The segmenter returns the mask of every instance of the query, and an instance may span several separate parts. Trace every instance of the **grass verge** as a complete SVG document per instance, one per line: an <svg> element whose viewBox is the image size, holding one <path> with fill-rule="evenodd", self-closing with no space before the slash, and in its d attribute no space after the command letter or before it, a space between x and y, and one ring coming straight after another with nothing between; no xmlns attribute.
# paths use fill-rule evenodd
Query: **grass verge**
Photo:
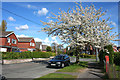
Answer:
<svg viewBox="0 0 120 80"><path fill-rule="evenodd" d="M77 76L74 76L67 74L54 73L49 73L51 74L48 74L39 78L33 80L67 80L68 80L69 77L69 80L74 80ZM66 78L67 79L65 79L65 78Z"/></svg>
<svg viewBox="0 0 120 80"><path fill-rule="evenodd" d="M75 64L75 63L69 66L63 68L57 71L58 72L77 72L81 69L83 69L87 67L88 62L84 62L82 61L80 62L78 63L80 64Z"/></svg>
<svg viewBox="0 0 120 80"><path fill-rule="evenodd" d="M36 80L75 80L76 79L78 75L74 75L74 76L69 74L59 73L52 73L48 74L39 78L33 79ZM78 71L87 67L88 62L84 61L80 61L77 65L76 63L70 65L70 66L65 67L57 71L58 72L80 72Z"/></svg>

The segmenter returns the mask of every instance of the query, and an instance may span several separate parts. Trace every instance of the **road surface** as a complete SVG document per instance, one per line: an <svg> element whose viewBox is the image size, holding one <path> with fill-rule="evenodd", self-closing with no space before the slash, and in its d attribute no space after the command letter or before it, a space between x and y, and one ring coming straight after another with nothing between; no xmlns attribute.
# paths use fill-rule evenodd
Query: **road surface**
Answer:
<svg viewBox="0 0 120 80"><path fill-rule="evenodd" d="M49 73L51 73L55 72L61 68L54 68L56 67L50 68L45 67L47 66L47 61L34 61L32 62L21 63L15 64L7 64L2 66L2 73L5 77L10 78L36 78L40 77ZM95 59L80 59L80 61L92 61ZM71 62L75 62L75 58L71 58Z"/></svg>

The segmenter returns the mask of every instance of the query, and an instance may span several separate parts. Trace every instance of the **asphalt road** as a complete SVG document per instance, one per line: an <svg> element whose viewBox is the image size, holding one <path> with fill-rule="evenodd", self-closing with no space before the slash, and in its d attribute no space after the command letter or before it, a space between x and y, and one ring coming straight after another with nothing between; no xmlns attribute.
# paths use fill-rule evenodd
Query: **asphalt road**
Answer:
<svg viewBox="0 0 120 80"><path fill-rule="evenodd" d="M49 68L45 67L47 66L47 61L34 61L32 62L23 63L13 64L7 64L2 66L2 75L8 78L36 78L40 77L49 73L52 73L60 69L61 68L54 68L56 67ZM80 59L80 61L93 61L93 59ZM71 58L71 62L75 62L75 58Z"/></svg>

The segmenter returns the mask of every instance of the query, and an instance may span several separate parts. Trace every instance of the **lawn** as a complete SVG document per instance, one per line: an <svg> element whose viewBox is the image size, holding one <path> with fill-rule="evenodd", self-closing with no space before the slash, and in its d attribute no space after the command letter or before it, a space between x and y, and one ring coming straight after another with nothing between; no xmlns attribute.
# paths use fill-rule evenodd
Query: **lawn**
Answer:
<svg viewBox="0 0 120 80"><path fill-rule="evenodd" d="M49 73L51 74L48 74L39 78L33 80L68 80L69 77L69 80L73 80L78 76L74 76L67 74L54 73Z"/></svg>
<svg viewBox="0 0 120 80"><path fill-rule="evenodd" d="M75 64L75 63L69 66L63 68L57 71L58 72L77 72L81 69L83 69L87 67L87 64L88 62L83 61L85 62L82 61L80 62L78 63L80 64Z"/></svg>

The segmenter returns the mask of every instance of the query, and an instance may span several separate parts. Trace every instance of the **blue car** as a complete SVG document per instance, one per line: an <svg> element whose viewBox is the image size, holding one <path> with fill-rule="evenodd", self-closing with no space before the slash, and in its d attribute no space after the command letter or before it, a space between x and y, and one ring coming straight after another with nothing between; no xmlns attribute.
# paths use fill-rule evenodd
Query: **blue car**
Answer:
<svg viewBox="0 0 120 80"><path fill-rule="evenodd" d="M22 52L20 51L13 51L16 52Z"/></svg>
<svg viewBox="0 0 120 80"><path fill-rule="evenodd" d="M48 66L50 67L51 66L62 67L62 68L66 66L70 65L70 57L69 56L65 54L66 55L63 54L61 54L54 57L54 58L49 61L48 62Z"/></svg>

